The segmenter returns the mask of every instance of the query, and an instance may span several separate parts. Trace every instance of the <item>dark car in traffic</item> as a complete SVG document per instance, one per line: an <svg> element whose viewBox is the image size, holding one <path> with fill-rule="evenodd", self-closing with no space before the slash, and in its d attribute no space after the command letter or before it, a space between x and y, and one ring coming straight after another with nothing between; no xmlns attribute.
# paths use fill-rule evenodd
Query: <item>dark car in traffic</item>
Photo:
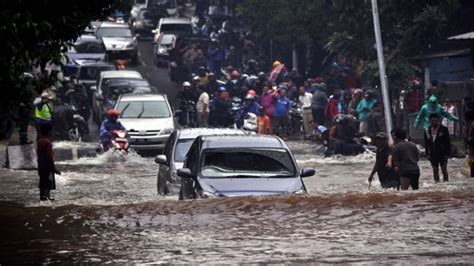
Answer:
<svg viewBox="0 0 474 266"><path fill-rule="evenodd" d="M309 168L299 169L291 152L283 140L276 136L264 135L240 135L238 136L200 136L195 139L187 155L182 168L177 170L177 174L181 179L180 199L210 198L240 196L258 196L307 193L302 178L314 175L316 170Z"/></svg>
<svg viewBox="0 0 474 266"><path fill-rule="evenodd" d="M106 49L103 40L93 35L83 35L74 42L74 43L68 50L66 54L68 62L64 67L65 76L76 75L79 67L85 63L104 61L106 58Z"/></svg>
<svg viewBox="0 0 474 266"><path fill-rule="evenodd" d="M181 184L181 178L177 176L177 169L182 168L185 157L189 150L195 138L199 136L224 135L246 135L251 134L246 131L237 129L215 128L188 128L184 129L180 129L176 130L171 134L166 143L163 154L156 156L155 162L159 164L159 169L157 179L157 190L159 195L178 194Z"/></svg>

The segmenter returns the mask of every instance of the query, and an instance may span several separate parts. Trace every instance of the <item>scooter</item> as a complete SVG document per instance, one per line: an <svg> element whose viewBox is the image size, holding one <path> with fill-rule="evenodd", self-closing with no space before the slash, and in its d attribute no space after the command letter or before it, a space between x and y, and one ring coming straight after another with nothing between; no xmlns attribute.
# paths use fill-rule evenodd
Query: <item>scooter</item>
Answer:
<svg viewBox="0 0 474 266"><path fill-rule="evenodd" d="M304 133L303 121L302 114L302 110L300 106L298 104L294 103L292 104L290 111L289 109L290 125L293 133L294 133L298 132L302 134Z"/></svg>
<svg viewBox="0 0 474 266"><path fill-rule="evenodd" d="M118 152L123 155L127 155L129 150L128 132L120 130L115 130L113 131L112 132L112 136L113 135L111 148L113 148L114 152Z"/></svg>
<svg viewBox="0 0 474 266"><path fill-rule="evenodd" d="M83 117L79 114L77 109L73 106L74 113L73 118L73 123L72 127L68 130L68 136L70 141L78 142L83 140L81 138L89 133L89 128L87 123Z"/></svg>

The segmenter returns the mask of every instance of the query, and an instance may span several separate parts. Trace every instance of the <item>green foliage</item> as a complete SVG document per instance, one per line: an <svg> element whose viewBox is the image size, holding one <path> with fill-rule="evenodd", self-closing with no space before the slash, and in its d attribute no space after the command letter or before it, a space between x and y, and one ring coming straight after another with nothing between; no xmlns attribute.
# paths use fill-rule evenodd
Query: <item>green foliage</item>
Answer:
<svg viewBox="0 0 474 266"><path fill-rule="evenodd" d="M363 61L362 74L368 86L378 86L379 82L373 23L371 0L277 0L273 1L255 0L245 0L240 6L239 11L252 29L265 38L272 38L287 44L298 42L304 42L311 49L311 40L316 40L323 45L326 51L326 62L330 61L336 54L345 54L354 66ZM459 21L466 18L454 16L463 9L467 2L460 0L384 0L378 1L383 43L387 66L387 72L390 88L398 90L406 88L409 77L419 74L419 70L409 62L409 58L420 54L436 41L446 37L450 24L459 25Z"/></svg>
<svg viewBox="0 0 474 266"><path fill-rule="evenodd" d="M33 62L44 67L47 61L58 62L60 57L60 48L77 38L89 23L94 20L105 19L113 10L130 8L130 0L78 0L56 1L44 0L26 1L18 0L14 1L6 0L0 0L0 52L0 88L3 94L0 98L0 114L9 113L15 113L19 96L19 78L22 73L31 71ZM44 85L36 88L37 92L44 89Z"/></svg>

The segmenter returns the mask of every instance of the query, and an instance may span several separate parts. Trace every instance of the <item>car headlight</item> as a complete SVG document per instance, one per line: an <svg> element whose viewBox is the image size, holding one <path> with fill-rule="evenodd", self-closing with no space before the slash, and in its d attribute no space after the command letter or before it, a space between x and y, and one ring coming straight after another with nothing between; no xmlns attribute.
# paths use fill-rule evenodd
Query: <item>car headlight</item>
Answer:
<svg viewBox="0 0 474 266"><path fill-rule="evenodd" d="M202 194L204 198L217 198L217 196L213 193L205 191L203 191Z"/></svg>
<svg viewBox="0 0 474 266"><path fill-rule="evenodd" d="M170 134L175 130L172 128L166 128L160 131L160 135L166 135Z"/></svg>
<svg viewBox="0 0 474 266"><path fill-rule="evenodd" d="M294 192L292 193L294 194L306 194L306 191L302 188L298 190Z"/></svg>
<svg viewBox="0 0 474 266"><path fill-rule="evenodd" d="M135 48L136 44L136 41L134 41L130 43L125 47L128 48Z"/></svg>
<svg viewBox="0 0 474 266"><path fill-rule="evenodd" d="M167 53L167 49L165 48L160 47L158 50L159 55L160 54L164 54Z"/></svg>

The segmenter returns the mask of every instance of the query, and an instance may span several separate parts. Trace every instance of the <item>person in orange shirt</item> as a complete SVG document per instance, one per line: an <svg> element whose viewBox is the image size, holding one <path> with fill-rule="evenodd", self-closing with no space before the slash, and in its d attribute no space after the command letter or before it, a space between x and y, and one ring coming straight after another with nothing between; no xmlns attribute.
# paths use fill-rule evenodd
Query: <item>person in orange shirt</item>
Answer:
<svg viewBox="0 0 474 266"><path fill-rule="evenodd" d="M264 107L260 107L259 110L259 115L257 119L258 128L257 133L260 134L267 134L271 135L272 133L272 129L270 119L266 113Z"/></svg>

